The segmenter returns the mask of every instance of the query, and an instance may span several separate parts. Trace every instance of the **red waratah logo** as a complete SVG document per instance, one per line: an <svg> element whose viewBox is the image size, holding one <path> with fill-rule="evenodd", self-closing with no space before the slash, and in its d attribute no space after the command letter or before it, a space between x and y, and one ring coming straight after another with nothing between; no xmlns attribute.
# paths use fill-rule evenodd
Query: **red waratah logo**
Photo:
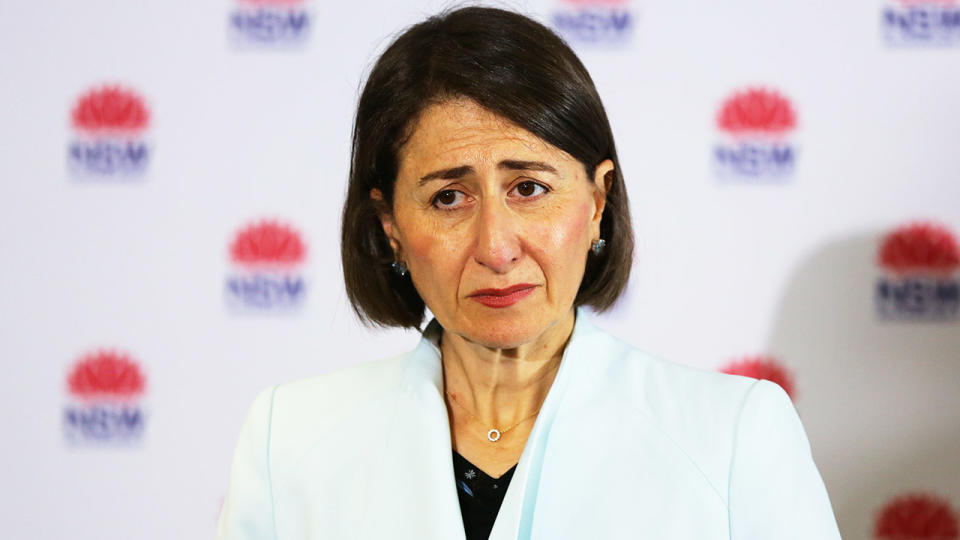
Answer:
<svg viewBox="0 0 960 540"><path fill-rule="evenodd" d="M73 140L68 144L68 166L78 179L123 179L130 180L142 178L150 160L151 145L144 134L150 123L150 114L142 98L134 91L119 85L103 85L89 90L78 99L70 114L70 121L74 134Z"/></svg>
<svg viewBox="0 0 960 540"><path fill-rule="evenodd" d="M114 398L131 399L139 397L144 392L145 384L145 378L139 367L128 355L112 351L101 350L82 357L74 366L68 377L68 385L69 391L74 397L83 399Z"/></svg>
<svg viewBox="0 0 960 540"><path fill-rule="evenodd" d="M920 222L907 225L899 228L890 233L883 239L878 256L878 262L881 267L896 274L925 273L944 275L954 273L960 266L960 245L950 230L940 224Z"/></svg>
<svg viewBox="0 0 960 540"><path fill-rule="evenodd" d="M115 443L138 441L144 432L146 414L140 402L145 389L145 377L138 365L129 355L113 350L98 350L83 356L74 364L67 377L67 388L70 398L64 409L63 424L66 440L71 443Z"/></svg>
<svg viewBox="0 0 960 540"><path fill-rule="evenodd" d="M877 517L874 532L875 540L956 540L960 535L958 531L958 518L956 513L945 500L933 495L925 494L906 494L895 498L884 506Z"/></svg>
<svg viewBox="0 0 960 540"><path fill-rule="evenodd" d="M150 116L142 98L131 90L116 86L105 86L89 91L80 98L71 113L72 125L76 130L93 134L112 133L138 134L146 129L149 124Z"/></svg>
<svg viewBox="0 0 960 540"><path fill-rule="evenodd" d="M268 266L290 266L302 263L305 257L306 249L299 235L289 227L275 221L263 220L258 223L252 224L238 232L230 247L230 258L236 264L249 267Z"/></svg>
<svg viewBox="0 0 960 540"><path fill-rule="evenodd" d="M960 247L955 236L944 226L930 222L916 222L899 227L888 234L881 240L876 259L877 264L883 271L877 281L875 297L878 315L883 320L906 320L949 321L957 319L960 314L960 277L956 274L960 266Z"/></svg>
<svg viewBox="0 0 960 540"><path fill-rule="evenodd" d="M724 102L717 116L717 125L719 129L732 135L781 135L794 129L797 123L795 111L787 99L775 91L761 88L751 88L736 93Z"/></svg>
<svg viewBox="0 0 960 540"><path fill-rule="evenodd" d="M759 355L746 357L732 361L720 370L723 373L746 376L751 378L768 380L777 384L782 387L791 399L795 399L795 392L794 377L787 368L780 364L777 360L769 356Z"/></svg>
<svg viewBox="0 0 960 540"><path fill-rule="evenodd" d="M715 120L720 136L713 150L713 165L718 178L724 180L755 182L779 182L792 178L797 159L797 149L791 135L797 124L797 115L789 100L775 90L759 87L750 87L730 95L719 107Z"/></svg>
<svg viewBox="0 0 960 540"><path fill-rule="evenodd" d="M230 258L234 265L234 271L228 275L226 285L227 299L232 307L246 311L285 310L301 305L305 295L306 281L299 268L306 258L306 247L299 234L290 227L275 220L264 219L246 226L238 232L229 247Z"/></svg>

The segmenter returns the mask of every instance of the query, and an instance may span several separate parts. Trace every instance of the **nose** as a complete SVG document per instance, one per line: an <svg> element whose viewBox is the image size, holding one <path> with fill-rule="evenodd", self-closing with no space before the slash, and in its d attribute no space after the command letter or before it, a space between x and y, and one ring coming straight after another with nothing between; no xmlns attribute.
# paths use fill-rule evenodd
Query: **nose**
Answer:
<svg viewBox="0 0 960 540"><path fill-rule="evenodd" d="M520 258L522 248L520 244L518 221L502 203L490 202L481 205L475 226L476 232L473 258L477 263L499 274L507 273L516 265Z"/></svg>

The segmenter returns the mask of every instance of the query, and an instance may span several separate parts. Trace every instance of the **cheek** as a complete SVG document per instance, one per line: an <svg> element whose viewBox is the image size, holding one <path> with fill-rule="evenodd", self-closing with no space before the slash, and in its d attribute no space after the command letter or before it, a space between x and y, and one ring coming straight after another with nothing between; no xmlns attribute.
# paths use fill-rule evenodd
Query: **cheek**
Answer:
<svg viewBox="0 0 960 540"><path fill-rule="evenodd" d="M568 207L558 213L561 217L540 223L531 229L532 234L528 237L531 243L530 249L541 253L544 262L555 268L565 268L572 264L579 264L579 258L573 255L582 252L586 254L587 237L590 233L589 225L591 214L591 208L589 203L572 208Z"/></svg>
<svg viewBox="0 0 960 540"><path fill-rule="evenodd" d="M430 259L430 254L434 251L434 247L437 243L436 239L430 235L420 235L409 238L407 242L408 256L421 261Z"/></svg>
<svg viewBox="0 0 960 540"><path fill-rule="evenodd" d="M573 249L578 247L583 243L585 238L589 233L589 222L591 209L589 204L583 204L575 207L572 211L568 211L564 213L564 218L556 220L552 223L549 229L549 241L554 247L564 249Z"/></svg>
<svg viewBox="0 0 960 540"><path fill-rule="evenodd" d="M408 228L408 230L418 231L405 237L405 246L408 258L412 259L413 263L419 266L420 273L426 272L444 275L449 272L442 272L455 262L465 242L457 237L448 230L439 230L429 224L420 223Z"/></svg>

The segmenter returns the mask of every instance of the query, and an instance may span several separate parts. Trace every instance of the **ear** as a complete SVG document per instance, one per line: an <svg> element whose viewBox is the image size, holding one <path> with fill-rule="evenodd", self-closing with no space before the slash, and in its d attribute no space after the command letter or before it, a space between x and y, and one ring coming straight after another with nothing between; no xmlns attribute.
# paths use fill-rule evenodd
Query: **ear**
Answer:
<svg viewBox="0 0 960 540"><path fill-rule="evenodd" d="M370 196L373 202L383 229L384 233L387 237L394 252L396 258L400 261L401 246L394 221L393 215L391 210L387 205L383 198L382 192L376 188L372 188L370 192Z"/></svg>
<svg viewBox="0 0 960 540"><path fill-rule="evenodd" d="M605 207L606 197L614 179L614 165L611 159L606 159L596 166L592 181L592 185L595 204L595 211L591 219L592 239L597 240L600 234L600 225Z"/></svg>

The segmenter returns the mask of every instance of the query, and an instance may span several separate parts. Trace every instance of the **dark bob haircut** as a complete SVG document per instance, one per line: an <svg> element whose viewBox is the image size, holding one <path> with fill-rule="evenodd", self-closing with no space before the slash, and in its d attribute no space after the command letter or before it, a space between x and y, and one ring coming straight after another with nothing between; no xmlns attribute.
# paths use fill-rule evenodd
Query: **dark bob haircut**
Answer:
<svg viewBox="0 0 960 540"><path fill-rule="evenodd" d="M439 14L407 29L387 48L374 65L360 96L352 137L352 152L348 190L342 217L341 255L347 294L354 310L365 324L418 328L423 321L425 304L408 276L402 277L391 270L394 254L378 218L378 210L392 211L399 150L407 140L418 117L427 106L453 98L468 98L581 161L590 180L600 162L610 158L615 168L607 178L606 206L599 229L607 245L600 255L588 254L584 276L573 305L588 305L601 312L612 306L625 288L632 264L633 238L628 200L609 122L596 88L583 64L565 42L545 26L523 15L495 8L467 7ZM379 205L369 196L373 187L381 191L384 201Z"/></svg>

